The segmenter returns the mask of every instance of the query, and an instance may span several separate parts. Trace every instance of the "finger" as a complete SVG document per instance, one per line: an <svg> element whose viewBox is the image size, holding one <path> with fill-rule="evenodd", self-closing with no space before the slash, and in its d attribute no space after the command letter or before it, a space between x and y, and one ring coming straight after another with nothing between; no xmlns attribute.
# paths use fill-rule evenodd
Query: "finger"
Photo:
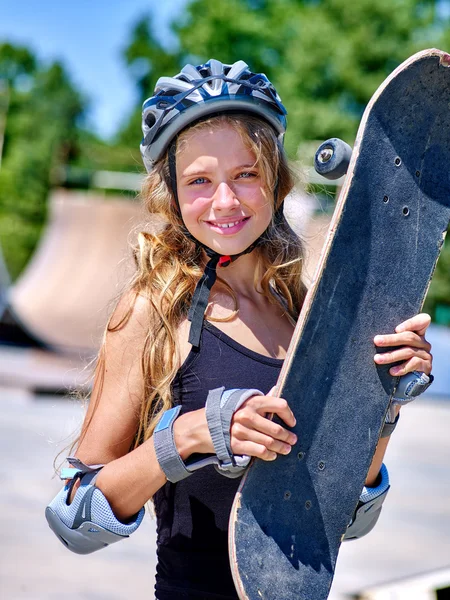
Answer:
<svg viewBox="0 0 450 600"><path fill-rule="evenodd" d="M232 442L232 450L234 454L251 456L259 458L266 461L273 461L278 457L277 453L269 450L263 445L250 441L241 441L237 440L234 444Z"/></svg>
<svg viewBox="0 0 450 600"><path fill-rule="evenodd" d="M282 442L292 445L297 442L297 436L292 432L286 429L281 425L258 414L254 413L251 417L247 417L244 413L238 422L249 429L255 430Z"/></svg>
<svg viewBox="0 0 450 600"><path fill-rule="evenodd" d="M419 336L416 332L407 331L402 333L379 335L375 336L374 341L375 345L379 347L402 346L412 346L425 349L428 351L431 349L431 346L424 337Z"/></svg>
<svg viewBox="0 0 450 600"><path fill-rule="evenodd" d="M289 426L292 427L296 425L296 420L288 404L285 399L271 396L254 396L245 402L242 408L252 408L264 417L267 413L275 414Z"/></svg>
<svg viewBox="0 0 450 600"><path fill-rule="evenodd" d="M427 329L431 322L431 317L426 313L421 313L399 324L395 329L396 332L399 333L406 331L415 331L420 335L424 335Z"/></svg>
<svg viewBox="0 0 450 600"><path fill-rule="evenodd" d="M276 385L271 388L272 389L268 392L267 396L278 397L279 397L277 391L277 385Z"/></svg>
<svg viewBox="0 0 450 600"><path fill-rule="evenodd" d="M401 347L399 349L384 353L375 355L374 360L378 365L384 364L388 364L396 362L409 360L416 357L425 361L430 360L430 355L427 351L420 349L408 347Z"/></svg>
<svg viewBox="0 0 450 600"><path fill-rule="evenodd" d="M233 440L244 442L249 441L265 447L269 451L285 455L289 454L292 448L291 445L255 430L244 427L237 423L231 430L232 440L232 450L234 445Z"/></svg>
<svg viewBox="0 0 450 600"><path fill-rule="evenodd" d="M430 360L424 360L417 357L414 357L408 361L400 365L393 367L389 370L389 373L394 376L402 376L415 371L423 372L428 375L432 372L432 360L430 355Z"/></svg>

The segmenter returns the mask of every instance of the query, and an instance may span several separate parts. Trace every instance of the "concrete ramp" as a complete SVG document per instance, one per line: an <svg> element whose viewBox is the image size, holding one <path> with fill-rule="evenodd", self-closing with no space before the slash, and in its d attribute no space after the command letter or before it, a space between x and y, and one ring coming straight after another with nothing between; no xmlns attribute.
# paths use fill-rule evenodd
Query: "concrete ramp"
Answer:
<svg viewBox="0 0 450 600"><path fill-rule="evenodd" d="M8 291L6 320L16 320L20 329L43 346L63 353L92 354L98 347L111 304L133 272L134 266L129 245L130 232L143 220L139 202L65 190L55 190L50 198L49 221L38 248L18 282Z"/></svg>

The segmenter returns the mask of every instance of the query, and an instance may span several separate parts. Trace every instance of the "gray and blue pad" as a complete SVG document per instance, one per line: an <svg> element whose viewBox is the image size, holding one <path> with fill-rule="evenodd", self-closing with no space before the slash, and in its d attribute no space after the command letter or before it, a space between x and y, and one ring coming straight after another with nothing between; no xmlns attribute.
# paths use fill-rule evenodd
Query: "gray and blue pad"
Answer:
<svg viewBox="0 0 450 600"><path fill-rule="evenodd" d="M428 389L434 379L433 375L426 375L425 373L417 371L412 372L400 377L386 416L386 423L391 424L395 421L395 406L398 405L402 406L416 399L421 394Z"/></svg>
<svg viewBox="0 0 450 600"><path fill-rule="evenodd" d="M206 405L206 416L209 429L218 461L216 468L220 473L230 477L237 477L241 475L250 462L250 457L245 456L234 455L231 448L231 438L230 431L232 418L234 414L242 405L249 398L256 395L260 396L264 395L260 390L254 389L236 389L226 390L222 387L210 391L207 398Z"/></svg>
<svg viewBox="0 0 450 600"><path fill-rule="evenodd" d="M360 497L358 505L352 520L348 527L343 540L348 540L360 538L370 532L374 527L380 515L382 505L385 499L390 487L388 470L383 463L380 472L381 480L377 487L371 488L364 487Z"/></svg>
<svg viewBox="0 0 450 600"><path fill-rule="evenodd" d="M218 459L215 455L206 455L203 459L184 462L180 456L176 447L173 431L173 425L181 409L180 405L164 412L154 432L153 437L155 452L160 466L168 481L175 483L184 479L197 470L206 466L216 464Z"/></svg>
<svg viewBox="0 0 450 600"><path fill-rule="evenodd" d="M223 387L209 392L206 404L206 418L216 454L208 455L199 460L193 459L184 462L179 454L174 440L173 425L181 410L181 405L165 411L153 433L155 451L158 461L168 481L175 483L184 479L197 470L208 465L213 465L220 474L233 478L241 476L251 460L248 456L233 455L231 448L230 430L232 417L235 411L250 397L256 395L264 395L261 391L254 389L239 389L227 390Z"/></svg>
<svg viewBox="0 0 450 600"><path fill-rule="evenodd" d="M393 400L393 403L400 404L405 404L412 401L426 390L432 383L434 378L431 374L427 376L424 372L414 371L399 378L399 382L396 388Z"/></svg>
<svg viewBox="0 0 450 600"><path fill-rule="evenodd" d="M107 500L99 488L92 484L97 474L99 470L84 474L81 478L81 483L71 503L67 504L72 485L68 484L62 489L47 507L45 513L49 526L66 547L77 554L88 554L126 538L138 528L144 516L145 508L141 509L132 522L125 524L119 521L115 516Z"/></svg>
<svg viewBox="0 0 450 600"><path fill-rule="evenodd" d="M180 405L164 412L154 432L153 437L156 456L161 467L168 481L174 483L182 480L193 473L186 466L179 454L174 440L173 427L174 422L179 415L181 408Z"/></svg>

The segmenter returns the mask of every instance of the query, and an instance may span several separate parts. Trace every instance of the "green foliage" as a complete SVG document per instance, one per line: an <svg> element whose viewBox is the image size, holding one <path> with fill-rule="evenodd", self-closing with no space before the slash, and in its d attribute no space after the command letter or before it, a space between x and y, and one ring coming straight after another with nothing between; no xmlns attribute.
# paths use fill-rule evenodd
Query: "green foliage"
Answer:
<svg viewBox="0 0 450 600"><path fill-rule="evenodd" d="M294 157L300 141L338 136L350 142L354 139L359 121L365 106L378 85L397 65L414 52L427 46L439 45L448 30L448 19L437 19L436 2L429 0L360 0L356 3L340 0L222 0L216 3L205 0L191 0L184 13L172 26L180 44L172 51L164 50L151 32L151 27L145 19L136 25L126 57L141 65L147 60L148 71L137 80L141 100L152 93L156 75L175 73L187 61L197 64L214 57L229 63L243 58L256 71L264 71L274 83L288 109L289 126L286 141L288 153ZM134 136L139 126L139 109L132 118ZM127 142L131 142L131 128L127 128Z"/></svg>
<svg viewBox="0 0 450 600"><path fill-rule="evenodd" d="M127 145L131 148L137 148L141 126L141 113L140 106L149 94L149 90L153 90L157 80L162 74L177 72L181 59L176 50L169 52L165 50L162 44L158 39L153 29L151 18L147 16L137 22L131 34L131 42L124 52L124 57L137 88L139 100L139 105L133 113L129 123L119 135L118 140L120 144Z"/></svg>
<svg viewBox="0 0 450 600"><path fill-rule="evenodd" d="M133 143L125 143L123 140L114 142L108 142L98 138L97 136L85 130L78 131L78 145L79 153L70 164L75 167L88 170L92 172L99 170L109 170L121 172L131 172L142 173L143 168L139 148L139 134L140 124L137 124L133 137ZM123 135L125 141L127 136Z"/></svg>
<svg viewBox="0 0 450 600"><path fill-rule="evenodd" d="M20 77L26 75L30 75L34 73L36 66L35 58L27 48L23 47L14 46L8 43L0 44L0 81L6 81L12 86L17 86Z"/></svg>
<svg viewBox="0 0 450 600"><path fill-rule="evenodd" d="M0 72L3 76L0 109L2 117L0 135L4 139L0 177L0 238L6 262L13 278L19 274L32 252L39 238L41 229L46 217L46 203L50 186L59 166L70 160L76 154L77 130L77 120L82 111L82 100L73 87L63 67L58 62L47 67L39 65L30 52L23 48L15 48L8 44L0 45Z"/></svg>

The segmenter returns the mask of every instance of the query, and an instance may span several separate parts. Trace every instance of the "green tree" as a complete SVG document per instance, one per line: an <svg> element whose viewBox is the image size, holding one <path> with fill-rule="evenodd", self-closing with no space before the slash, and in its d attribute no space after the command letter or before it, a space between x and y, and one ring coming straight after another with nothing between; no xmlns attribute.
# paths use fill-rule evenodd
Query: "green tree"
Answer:
<svg viewBox="0 0 450 600"><path fill-rule="evenodd" d="M64 68L57 63L42 67L28 50L5 44L0 47L0 72L3 77L3 89L8 85L9 95L6 130L0 181L0 237L6 262L13 278L18 275L30 256L38 240L46 215L47 200L49 189L60 165L70 160L76 152L77 121L82 113L83 104L79 95L74 89Z"/></svg>
<svg viewBox="0 0 450 600"><path fill-rule="evenodd" d="M359 0L356 4L344 0L223 0L216 2L193 0L187 5L185 13L171 25L179 43L175 49L164 49L151 31L151 25L144 18L134 29L126 55L130 65L148 65L148 70L136 80L141 101L152 92L156 75L175 72L187 61L197 64L213 57L229 63L244 58L255 71L264 71L274 83L288 109L289 128L286 141L289 154L294 157L300 141L339 136L352 142L365 106L378 85L402 61L417 50L441 43L449 29L449 19L442 16L442 3L431 0ZM138 109L133 116L135 137L139 121ZM127 129L127 142L131 142L130 129Z"/></svg>
<svg viewBox="0 0 450 600"><path fill-rule="evenodd" d="M118 140L119 144L130 146L136 153L141 125L141 104L150 94L154 87L159 76L163 73L176 73L182 60L176 49L167 51L155 33L151 17L147 15L138 21L131 32L131 40L124 53L124 58L136 87L138 98L138 105L126 127L119 133ZM136 156L140 160L138 152Z"/></svg>
<svg viewBox="0 0 450 600"><path fill-rule="evenodd" d="M35 71L35 60L31 53L25 47L15 47L8 43L4 43L0 45L0 165L2 160L5 143L6 131L6 126L11 106L14 110L15 89L25 82Z"/></svg>

